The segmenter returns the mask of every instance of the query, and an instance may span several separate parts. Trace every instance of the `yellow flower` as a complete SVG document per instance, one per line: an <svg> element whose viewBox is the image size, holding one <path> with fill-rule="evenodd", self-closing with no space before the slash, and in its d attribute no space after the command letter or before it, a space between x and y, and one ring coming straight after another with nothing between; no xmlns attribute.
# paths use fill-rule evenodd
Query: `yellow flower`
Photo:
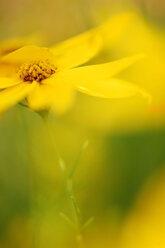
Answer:
<svg viewBox="0 0 165 248"><path fill-rule="evenodd" d="M135 85L121 80L116 77L116 75L136 62L142 56L134 56L103 64L78 67L90 60L99 51L102 44L102 40L99 32L92 30L78 36L62 43L52 49L34 46L25 46L1 58L1 62L8 63L13 65L13 69L7 77L0 77L0 89L3 89L0 93L0 112L4 111L15 104L26 98L28 103L28 106L35 111L52 108L56 113L62 113L66 111L73 101L74 97L74 89L90 95L105 98L120 98L132 96L140 93L145 96L148 96L147 93Z"/></svg>

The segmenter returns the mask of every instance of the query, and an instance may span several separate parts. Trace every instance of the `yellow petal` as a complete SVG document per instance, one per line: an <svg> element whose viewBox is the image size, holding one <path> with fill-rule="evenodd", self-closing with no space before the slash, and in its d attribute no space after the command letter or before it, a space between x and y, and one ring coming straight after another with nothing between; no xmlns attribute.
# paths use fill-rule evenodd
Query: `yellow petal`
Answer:
<svg viewBox="0 0 165 248"><path fill-rule="evenodd" d="M12 63L23 63L32 61L37 60L48 60L46 59L53 60L54 58L53 53L47 48L43 47L31 46L25 46L1 58L2 63L3 62Z"/></svg>
<svg viewBox="0 0 165 248"><path fill-rule="evenodd" d="M94 83L89 85L87 83L86 85L84 84L83 86L77 85L77 90L79 90L81 92L94 96L104 98L123 98L133 96L139 94L143 95L145 97L150 101L151 100L151 96L144 90L134 84L115 78L111 78L108 80L92 82Z"/></svg>
<svg viewBox="0 0 165 248"><path fill-rule="evenodd" d="M52 103L52 91L55 89L51 86L53 85L43 84L36 83L36 84L33 90L28 94L27 98L28 104L30 108L36 111L38 111L42 109L50 108L50 107Z"/></svg>
<svg viewBox="0 0 165 248"><path fill-rule="evenodd" d="M99 33L95 30L91 30L63 42L56 46L51 49L53 52L61 69L67 68L72 68L78 66L87 62L88 61L97 54L101 47L102 43L102 39Z"/></svg>
<svg viewBox="0 0 165 248"><path fill-rule="evenodd" d="M111 18L97 28L92 29L79 35L69 39L57 45L52 47L51 49L54 53L58 61L62 68L72 68L83 64L87 62L97 54L102 47L103 45L108 44L108 46L112 45L124 32L125 28L130 22L131 24L132 14L130 13L122 13Z"/></svg>
<svg viewBox="0 0 165 248"><path fill-rule="evenodd" d="M41 43L39 42L43 39L42 38L40 34L32 34L32 35L24 37L17 37L6 39L0 43L0 56L3 56L8 54L24 46L29 45L36 44Z"/></svg>
<svg viewBox="0 0 165 248"><path fill-rule="evenodd" d="M44 80L44 84L36 84L35 88L28 95L27 99L28 101L29 107L36 111L38 111L43 109L52 108L53 111L58 114L61 114L65 112L69 109L72 104L73 100L73 87L71 84L67 84L61 81L56 80L56 79L55 75L54 78L52 75L52 77L46 80Z"/></svg>
<svg viewBox="0 0 165 248"><path fill-rule="evenodd" d="M75 97L74 93L74 89L68 85L67 85L64 83L60 82L56 85L56 90L54 92L54 96L53 100L52 111L56 114L63 114L71 108L74 102Z"/></svg>
<svg viewBox="0 0 165 248"><path fill-rule="evenodd" d="M15 79L6 77L0 77L0 89L3 89L16 85L20 83L17 79L13 78Z"/></svg>
<svg viewBox="0 0 165 248"><path fill-rule="evenodd" d="M8 54L22 47L27 44L26 39L24 38L11 38L13 39L8 39L4 41L0 44L0 56L3 56Z"/></svg>
<svg viewBox="0 0 165 248"><path fill-rule="evenodd" d="M13 105L19 102L20 101L33 89L34 85L33 83L21 83L17 85L4 90L0 92L0 112L2 112L4 111Z"/></svg>
<svg viewBox="0 0 165 248"><path fill-rule="evenodd" d="M69 110L71 107L74 101L74 93L75 93L73 84L61 79L61 73L57 73L53 78L53 76L48 79L50 80L45 80L46 83L48 81L49 84L53 85L54 89L53 93L52 110L55 114L62 114Z"/></svg>
<svg viewBox="0 0 165 248"><path fill-rule="evenodd" d="M89 87L91 83L92 85L97 81L101 81L105 79L107 79L114 76L130 66L138 60L142 58L144 56L142 55L136 55L138 56L133 56L125 58L115 61L103 64L94 65L90 66L86 66L77 68L70 70L64 71L60 74L58 74L62 76L61 77L65 78L70 81L75 83L78 85L83 87L85 83L85 87L88 83Z"/></svg>
<svg viewBox="0 0 165 248"><path fill-rule="evenodd" d="M0 60L0 77L15 77L17 75L16 70L16 68L14 64L4 63L3 64Z"/></svg>

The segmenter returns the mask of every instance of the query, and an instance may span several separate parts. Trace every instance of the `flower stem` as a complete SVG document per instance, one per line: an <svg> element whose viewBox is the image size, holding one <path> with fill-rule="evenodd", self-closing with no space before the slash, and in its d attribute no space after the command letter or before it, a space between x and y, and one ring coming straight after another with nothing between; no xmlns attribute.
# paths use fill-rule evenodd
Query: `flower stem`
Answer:
<svg viewBox="0 0 165 248"><path fill-rule="evenodd" d="M83 248L84 247L83 243L82 226L82 222L80 210L77 203L76 199L74 195L73 186L73 182L72 178L76 167L77 165L75 164L70 174L67 171L65 163L61 156L59 152L56 144L52 137L51 131L48 120L48 115L44 115L40 114L41 117L44 123L45 128L51 144L55 153L57 157L59 166L63 174L64 182L65 180L66 191L69 199L70 199L73 211L73 213L75 220L75 224L77 235L76 233L76 238L77 244L79 248ZM66 216L65 220L67 218Z"/></svg>

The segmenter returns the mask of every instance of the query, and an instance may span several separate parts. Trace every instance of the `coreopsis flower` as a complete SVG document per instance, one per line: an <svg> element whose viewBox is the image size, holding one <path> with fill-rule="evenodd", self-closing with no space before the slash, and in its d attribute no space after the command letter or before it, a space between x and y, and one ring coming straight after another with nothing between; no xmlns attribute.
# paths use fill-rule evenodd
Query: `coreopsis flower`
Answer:
<svg viewBox="0 0 165 248"><path fill-rule="evenodd" d="M121 80L117 78L117 74L130 66L138 60L142 56L133 56L102 64L86 66L80 66L95 56L99 50L102 42L100 35L93 31L85 33L62 43L50 49L36 46L25 46L1 58L1 62L8 64L13 65L12 69L7 77L0 77L0 89L2 89L0 93L0 112L3 112L13 105L26 98L29 108L35 111L52 108L57 113L64 113L71 105L74 98L74 91L77 90L92 96L107 98L120 98L132 96L140 93L145 96L149 96L147 93L135 85Z"/></svg>

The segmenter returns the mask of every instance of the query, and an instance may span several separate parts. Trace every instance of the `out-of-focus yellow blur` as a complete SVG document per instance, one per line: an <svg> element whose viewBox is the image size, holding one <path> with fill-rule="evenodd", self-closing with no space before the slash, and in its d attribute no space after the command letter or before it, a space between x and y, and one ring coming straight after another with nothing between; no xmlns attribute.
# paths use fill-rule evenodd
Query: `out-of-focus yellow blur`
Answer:
<svg viewBox="0 0 165 248"><path fill-rule="evenodd" d="M165 224L164 220L165 220L164 210L165 202L164 197L165 191L164 174L164 170L154 178L150 179L147 183L146 187L143 190L135 206L132 211L127 218L124 224L122 229L121 236L120 247L128 247L126 248L133 247L158 247L163 248L165 245L165 239L164 234Z"/></svg>
<svg viewBox="0 0 165 248"><path fill-rule="evenodd" d="M160 0L136 0L132 1L92 0L0 0L0 31L1 51L12 44L21 46L25 44L35 44L43 46L51 46L59 42L89 29L107 22L103 48L98 55L89 62L93 64L101 63L141 53L145 54L145 58L121 73L120 77L141 87L152 95L152 104L138 95L127 99L101 99L77 93L75 101L72 107L64 116L49 116L49 121L52 138L55 142L69 172L75 163L79 161L73 180L73 189L84 223L91 218L95 219L82 231L83 241L81 245L76 242L77 232L67 220L66 216L72 220L74 219L71 203L66 191L65 181L60 169L57 156L39 115L19 105L8 110L0 119L0 248L55 248L75 248L79 247L90 248L128 247L156 248L165 246L164 233L164 212L165 204L164 197L165 187L164 183L165 145L165 111L154 111L165 104L165 33L164 2ZM90 143L78 159L82 146L87 139ZM127 14L128 18L122 23L118 17Z"/></svg>

